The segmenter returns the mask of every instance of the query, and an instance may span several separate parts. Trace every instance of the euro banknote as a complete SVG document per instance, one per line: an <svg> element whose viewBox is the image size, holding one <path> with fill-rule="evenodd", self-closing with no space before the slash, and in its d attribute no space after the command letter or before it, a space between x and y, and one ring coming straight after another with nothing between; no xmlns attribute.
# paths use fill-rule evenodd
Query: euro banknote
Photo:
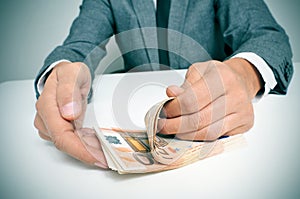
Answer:
<svg viewBox="0 0 300 199"><path fill-rule="evenodd" d="M245 140L242 135L238 135L226 137L222 137L214 141L189 141L177 139L174 135L163 136L157 132L157 125L161 110L166 103L173 99L170 98L156 104L149 110L145 117L146 131L141 131L127 130L115 128L110 129L94 127L96 131L109 167L111 169L116 171L121 174L132 173L140 173L157 172L179 168L203 159L237 148L241 147L245 145Z"/></svg>

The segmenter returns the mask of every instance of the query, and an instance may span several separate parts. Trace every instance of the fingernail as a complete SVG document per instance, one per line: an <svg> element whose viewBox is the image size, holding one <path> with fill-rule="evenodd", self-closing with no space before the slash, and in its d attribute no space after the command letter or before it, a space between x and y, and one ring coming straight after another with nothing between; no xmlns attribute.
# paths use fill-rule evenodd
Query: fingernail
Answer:
<svg viewBox="0 0 300 199"><path fill-rule="evenodd" d="M74 102L71 102L65 105L61 108L62 114L65 116L75 116L79 114L81 110L80 111L80 107L78 103Z"/></svg>
<svg viewBox="0 0 300 199"><path fill-rule="evenodd" d="M101 168L106 169L108 168L108 166L100 162L95 162L94 165Z"/></svg>

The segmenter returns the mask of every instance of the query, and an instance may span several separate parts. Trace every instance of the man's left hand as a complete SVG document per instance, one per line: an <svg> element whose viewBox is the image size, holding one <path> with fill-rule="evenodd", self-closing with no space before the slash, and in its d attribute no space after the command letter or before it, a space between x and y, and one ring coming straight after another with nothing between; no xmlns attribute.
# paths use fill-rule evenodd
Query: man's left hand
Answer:
<svg viewBox="0 0 300 199"><path fill-rule="evenodd" d="M263 86L262 78L254 66L246 60L238 58L234 58L224 62L212 61L193 64L188 70L186 76L185 81L181 87L171 86L167 88L167 95L170 97L175 97L175 99L169 102L164 108L165 119L159 119L158 128L161 134L176 134L176 138L188 140L215 140L222 136L228 136L243 133L249 130L254 125L254 116L252 100Z"/></svg>

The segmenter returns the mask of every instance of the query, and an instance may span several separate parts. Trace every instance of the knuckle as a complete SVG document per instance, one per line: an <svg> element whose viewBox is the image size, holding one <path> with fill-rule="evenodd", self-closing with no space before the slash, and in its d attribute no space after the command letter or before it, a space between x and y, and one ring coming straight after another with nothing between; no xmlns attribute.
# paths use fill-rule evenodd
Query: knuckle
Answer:
<svg viewBox="0 0 300 199"><path fill-rule="evenodd" d="M181 98L180 101L181 112L184 113L191 113L198 109L197 108L198 104L195 96L194 95L196 94L189 94L191 95L186 95Z"/></svg>
<svg viewBox="0 0 300 199"><path fill-rule="evenodd" d="M39 112L40 112L43 106L41 105L43 104L42 100L42 96L41 95L35 104L35 107L38 113Z"/></svg>
<svg viewBox="0 0 300 199"><path fill-rule="evenodd" d="M212 125L208 127L207 134L207 139L210 140L215 140L219 138L225 131L226 133L226 129L230 128L229 126L230 124L226 121L225 117L224 119L222 119Z"/></svg>
<svg viewBox="0 0 300 199"><path fill-rule="evenodd" d="M189 118L188 116L187 124L189 129L192 130L199 130L200 126L199 114L195 114L191 116Z"/></svg>
<svg viewBox="0 0 300 199"><path fill-rule="evenodd" d="M201 126L206 126L210 124L211 124L212 120L212 115L211 110L207 110L209 111L201 111L199 115L199 122Z"/></svg>
<svg viewBox="0 0 300 199"><path fill-rule="evenodd" d="M220 136L220 135L219 131L208 130L206 134L206 140L208 141L212 141L217 140Z"/></svg>
<svg viewBox="0 0 300 199"><path fill-rule="evenodd" d="M34 127L39 130L40 130L40 126L41 126L40 122L37 118L37 117L36 115L34 122Z"/></svg>
<svg viewBox="0 0 300 199"><path fill-rule="evenodd" d="M83 72L85 73L89 73L89 69L84 63L80 62L75 62L73 63L72 64L72 70L75 76L76 76L80 75L78 74Z"/></svg>
<svg viewBox="0 0 300 199"><path fill-rule="evenodd" d="M78 69L89 70L88 66L84 63L82 62L73 62L72 65L72 67L74 67Z"/></svg>
<svg viewBox="0 0 300 199"><path fill-rule="evenodd" d="M188 72L191 72L197 70L197 64L194 63L189 67Z"/></svg>
<svg viewBox="0 0 300 199"><path fill-rule="evenodd" d="M207 67L208 66L207 70L210 71L218 72L222 73L224 71L224 67L222 66L224 66L222 62L215 60L210 60L212 61L208 61Z"/></svg>
<svg viewBox="0 0 300 199"><path fill-rule="evenodd" d="M212 65L217 66L223 65L223 63L217 60L211 60L208 62Z"/></svg>
<svg viewBox="0 0 300 199"><path fill-rule="evenodd" d="M49 96L47 92L46 94L44 90L43 92L39 97L35 104L36 111L40 114L42 113L47 106L47 105L50 100L49 101Z"/></svg>
<svg viewBox="0 0 300 199"><path fill-rule="evenodd" d="M64 149L64 141L61 136L56 136L53 138L53 142L55 146L58 150L63 151Z"/></svg>
<svg viewBox="0 0 300 199"><path fill-rule="evenodd" d="M200 75L200 73L198 67L199 67L197 63L195 63L191 65L188 69L186 75L186 79L188 79L192 77L195 77L196 75Z"/></svg>
<svg viewBox="0 0 300 199"><path fill-rule="evenodd" d="M44 140L48 141L52 140L51 139L41 132L39 132L39 137Z"/></svg>
<svg viewBox="0 0 300 199"><path fill-rule="evenodd" d="M80 68L84 65L80 62L73 62L72 65L72 67L79 68Z"/></svg>
<svg viewBox="0 0 300 199"><path fill-rule="evenodd" d="M190 112L191 111L191 107L193 103L192 102L191 98L187 97L183 98L182 97L181 104L181 112L185 112L186 110L186 112ZM183 111L184 109L185 111Z"/></svg>
<svg viewBox="0 0 300 199"><path fill-rule="evenodd" d="M40 110L40 101L38 100L35 104L35 108L38 113Z"/></svg>

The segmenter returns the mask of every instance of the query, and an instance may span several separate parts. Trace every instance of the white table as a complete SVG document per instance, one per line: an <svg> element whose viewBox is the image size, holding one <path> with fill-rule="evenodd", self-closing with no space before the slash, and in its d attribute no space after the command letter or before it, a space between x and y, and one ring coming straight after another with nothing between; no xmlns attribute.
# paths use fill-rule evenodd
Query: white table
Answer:
<svg viewBox="0 0 300 199"><path fill-rule="evenodd" d="M300 96L300 62L294 66L296 71L287 96L270 96L255 104L255 126L245 135L248 145L244 148L216 156L179 169L160 173L140 175L120 175L115 172L96 169L88 167L60 152L51 144L40 139L33 125L35 110L34 106L35 100L32 80L8 82L0 84L1 110L0 158L1 162L0 171L0 198L49 198L53 199L68 198L152 198L256 198L296 198L300 196L300 143L300 122L299 118L300 108L299 102Z"/></svg>

